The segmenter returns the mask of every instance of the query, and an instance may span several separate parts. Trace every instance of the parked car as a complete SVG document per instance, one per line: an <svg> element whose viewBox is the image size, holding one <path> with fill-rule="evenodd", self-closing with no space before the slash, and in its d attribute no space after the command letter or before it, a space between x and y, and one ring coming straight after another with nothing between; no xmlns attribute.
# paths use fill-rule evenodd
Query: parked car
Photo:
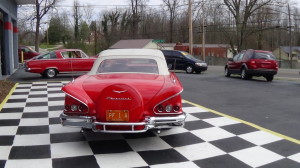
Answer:
<svg viewBox="0 0 300 168"><path fill-rule="evenodd" d="M65 108L60 116L61 121L63 126L74 126L86 129L91 129L95 132L122 133L136 133L145 132L151 129L155 129L183 127L186 115L182 110L182 103L181 94L183 88L177 76L168 70L166 62L162 52L158 50L142 49L113 49L101 52L90 72L76 79L62 88L62 91L66 94L65 101Z"/></svg>
<svg viewBox="0 0 300 168"><path fill-rule="evenodd" d="M54 51L41 55L37 56L27 61L25 61L24 66L26 72L37 73L41 74L43 76L48 78L52 78L56 77L57 74L62 73L70 73L82 71L87 71L91 70L93 64L96 59L96 57L91 57L87 56L84 52L78 49L61 49L59 50Z"/></svg>
<svg viewBox="0 0 300 168"><path fill-rule="evenodd" d="M186 52L182 51L172 50L160 50L162 51L164 55L169 69L172 70L185 70L187 74L188 73L192 73L194 72L199 74L200 73L203 71L206 71L208 67L207 65L208 64L203 61L196 58L190 54Z"/></svg>
<svg viewBox="0 0 300 168"><path fill-rule="evenodd" d="M278 70L278 63L274 55L269 51L258 50L248 49L250 50L243 51L234 56L233 58L229 58L227 63L225 66L225 76L228 77L232 74L240 74L242 79L251 79L253 75L254 76L261 76L265 77L267 81L272 81Z"/></svg>
<svg viewBox="0 0 300 168"><path fill-rule="evenodd" d="M18 52L19 62L21 62L22 60L22 54L21 54L23 51L23 61L25 60L27 60L39 55L41 54L35 51L31 48L27 46L23 46L21 45L19 46L18 47Z"/></svg>

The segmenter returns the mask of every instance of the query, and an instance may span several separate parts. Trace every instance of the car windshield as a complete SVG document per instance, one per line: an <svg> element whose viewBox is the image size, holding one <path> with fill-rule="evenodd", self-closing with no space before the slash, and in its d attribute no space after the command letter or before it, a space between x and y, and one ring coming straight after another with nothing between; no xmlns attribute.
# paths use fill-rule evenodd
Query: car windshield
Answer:
<svg viewBox="0 0 300 168"><path fill-rule="evenodd" d="M106 59L102 61L97 71L97 73L147 73L158 74L158 66L156 60L152 59L138 58L119 58L117 59Z"/></svg>
<svg viewBox="0 0 300 168"><path fill-rule="evenodd" d="M276 59L274 55L270 53L262 52L255 52L253 58L256 59L262 59L271 60L275 60Z"/></svg>
<svg viewBox="0 0 300 168"><path fill-rule="evenodd" d="M191 59L196 59L194 56L186 52L181 52L182 54L183 55Z"/></svg>

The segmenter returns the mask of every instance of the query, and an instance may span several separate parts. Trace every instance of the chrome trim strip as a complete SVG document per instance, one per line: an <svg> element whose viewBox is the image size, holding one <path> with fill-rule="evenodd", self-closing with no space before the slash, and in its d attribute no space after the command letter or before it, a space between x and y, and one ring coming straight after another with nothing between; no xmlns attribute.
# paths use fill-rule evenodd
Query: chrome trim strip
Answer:
<svg viewBox="0 0 300 168"><path fill-rule="evenodd" d="M160 102L154 106L153 111L155 114L159 115L174 114L183 114L181 113L157 113L155 112L155 108L160 104L176 96L177 96L183 92L183 88L181 91L170 97Z"/></svg>

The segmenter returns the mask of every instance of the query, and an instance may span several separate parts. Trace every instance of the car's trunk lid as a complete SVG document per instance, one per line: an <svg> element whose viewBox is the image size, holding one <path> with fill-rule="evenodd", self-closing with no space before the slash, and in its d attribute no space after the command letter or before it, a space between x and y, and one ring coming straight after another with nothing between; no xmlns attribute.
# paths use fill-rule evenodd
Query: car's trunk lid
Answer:
<svg viewBox="0 0 300 168"><path fill-rule="evenodd" d="M148 104L155 95L160 91L164 84L164 77L159 75L145 74L141 74L119 73L117 74L108 74L94 75L85 80L83 84L83 88L94 102L96 107L97 114L96 115L98 121L105 122L138 122L142 117L144 109L143 110L144 105Z"/></svg>

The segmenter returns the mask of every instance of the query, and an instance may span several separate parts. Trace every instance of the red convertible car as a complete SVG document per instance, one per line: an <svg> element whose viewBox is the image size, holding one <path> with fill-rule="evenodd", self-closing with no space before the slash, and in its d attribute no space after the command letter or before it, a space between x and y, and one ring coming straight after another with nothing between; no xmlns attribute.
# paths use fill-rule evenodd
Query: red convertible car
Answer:
<svg viewBox="0 0 300 168"><path fill-rule="evenodd" d="M25 61L24 66L26 72L37 73L41 74L43 76L48 78L52 78L56 77L57 74L62 73L70 73L82 71L90 71L96 58L97 57L91 57L87 56L84 52L78 49L61 49L59 50L54 51L41 55L37 56L29 60Z"/></svg>
<svg viewBox="0 0 300 168"><path fill-rule="evenodd" d="M166 61L162 52L158 50L142 49L116 49L114 50L108 50L101 52L98 58L95 62L90 72L80 77L63 87L62 91L66 94L65 99L65 107L60 117L63 126L76 126L85 129L91 129L95 132L122 133L136 133L145 132L151 129L156 129L159 133L162 128L166 128L183 127L186 115L182 110L182 103L181 94L183 88L179 80L175 74L168 71Z"/></svg>

